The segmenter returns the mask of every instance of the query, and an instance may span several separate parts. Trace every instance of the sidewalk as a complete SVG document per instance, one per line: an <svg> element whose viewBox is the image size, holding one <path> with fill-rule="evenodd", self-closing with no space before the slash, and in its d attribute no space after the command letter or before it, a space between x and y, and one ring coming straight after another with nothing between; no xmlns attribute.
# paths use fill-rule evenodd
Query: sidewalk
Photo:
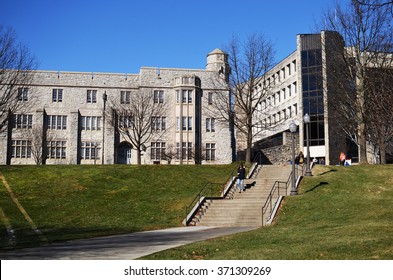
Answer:
<svg viewBox="0 0 393 280"><path fill-rule="evenodd" d="M256 228L248 227L227 227L223 228L217 227L205 227L197 226L195 227L183 227L143 232L96 238L72 241L34 248L29 248L6 252L0 252L0 259L4 260L8 259L13 260L25 259L30 260L36 259L43 260L54 260L59 259L72 260L122 260L135 259L160 251L195 242L251 230Z"/></svg>

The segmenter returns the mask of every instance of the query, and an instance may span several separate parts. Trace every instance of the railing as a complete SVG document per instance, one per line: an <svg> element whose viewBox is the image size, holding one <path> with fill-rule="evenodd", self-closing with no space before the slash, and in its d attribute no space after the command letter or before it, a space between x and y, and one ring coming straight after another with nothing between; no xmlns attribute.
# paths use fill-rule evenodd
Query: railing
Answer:
<svg viewBox="0 0 393 280"><path fill-rule="evenodd" d="M270 210L269 216L270 214L270 216L268 220L271 219L272 212L276 203L281 195L283 195L282 191L280 193L280 189L282 190L282 186L284 183L285 187L285 195L288 195L288 189L290 184L291 184L293 173L291 172L289 177L287 181L286 182L280 181L276 181L273 186L265 203L263 207L262 208L262 227L264 224L264 218L268 209ZM304 169L305 171L304 165L295 165L295 179L296 181L299 177L304 175Z"/></svg>
<svg viewBox="0 0 393 280"><path fill-rule="evenodd" d="M256 163L255 161L250 168L248 174L247 173L247 178L250 179L256 169L258 165L257 161Z"/></svg>
<svg viewBox="0 0 393 280"><path fill-rule="evenodd" d="M221 193L219 198L223 198L228 195L229 192L236 180L237 171L237 167L233 169L227 180L225 184L208 182L203 186L199 192L192 201L186 208L186 214L185 219L183 222L184 225L188 226L192 219L198 211L201 211L201 206L204 205L205 201L210 200L211 203L214 198L214 195L216 188L213 186L222 185Z"/></svg>
<svg viewBox="0 0 393 280"><path fill-rule="evenodd" d="M283 194L283 188L285 191L285 195L287 195L288 186L289 186L291 180L292 172L291 175L288 180L289 181L275 181L275 182L264 205L262 208L262 227L264 224L264 217L266 216L266 212L270 209L269 215L271 215L276 202L277 202L281 194L282 196Z"/></svg>
<svg viewBox="0 0 393 280"><path fill-rule="evenodd" d="M213 185L210 181L204 185L200 191L195 197L191 203L186 208L186 217L184 222L186 226L188 225L191 219L196 213L199 209L201 204L203 204L209 196L212 201L213 193ZM193 206L193 210L191 212L190 210Z"/></svg>

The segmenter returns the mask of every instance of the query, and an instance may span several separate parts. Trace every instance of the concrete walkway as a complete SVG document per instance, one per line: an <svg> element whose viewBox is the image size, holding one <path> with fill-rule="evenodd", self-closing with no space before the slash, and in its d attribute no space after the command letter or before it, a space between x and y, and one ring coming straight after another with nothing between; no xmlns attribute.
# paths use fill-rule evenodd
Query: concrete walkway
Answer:
<svg viewBox="0 0 393 280"><path fill-rule="evenodd" d="M29 248L5 252L0 252L0 259L4 260L8 259L12 260L25 259L31 260L35 259L44 260L68 259L81 260L122 260L135 259L160 251L195 242L251 230L256 228L248 227L224 227L226 228L197 226L195 227L183 227L143 232L96 238L57 243L51 245L34 248Z"/></svg>

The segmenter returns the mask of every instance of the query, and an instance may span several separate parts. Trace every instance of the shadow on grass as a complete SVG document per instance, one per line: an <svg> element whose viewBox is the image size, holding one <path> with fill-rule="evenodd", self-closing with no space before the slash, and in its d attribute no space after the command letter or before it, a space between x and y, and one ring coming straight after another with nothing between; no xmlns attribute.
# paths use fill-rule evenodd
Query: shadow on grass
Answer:
<svg viewBox="0 0 393 280"><path fill-rule="evenodd" d="M318 176L324 175L331 172L336 172L339 170L335 169L331 169L322 173L318 174Z"/></svg>
<svg viewBox="0 0 393 280"><path fill-rule="evenodd" d="M327 182L320 182L319 184L308 190L303 193L306 193L311 192L320 187L325 185L329 185L328 184Z"/></svg>

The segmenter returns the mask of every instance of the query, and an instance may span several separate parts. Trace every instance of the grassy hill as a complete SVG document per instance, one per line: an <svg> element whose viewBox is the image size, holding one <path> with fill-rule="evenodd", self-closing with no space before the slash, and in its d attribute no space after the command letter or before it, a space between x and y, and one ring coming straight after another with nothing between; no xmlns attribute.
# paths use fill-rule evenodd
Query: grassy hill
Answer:
<svg viewBox="0 0 393 280"><path fill-rule="evenodd" d="M313 170L314 176L305 178L301 184L298 196L285 198L284 204L274 225L249 232L193 244L158 253L146 258L153 259L275 259L282 260L299 259L303 260L312 259L393 259L393 166L382 166L353 166L349 167L319 166Z"/></svg>
<svg viewBox="0 0 393 280"><path fill-rule="evenodd" d="M237 165L220 165L216 166L202 165L185 165L179 166L157 165L153 166L97 165L85 166L57 165L55 166L0 166L0 171L4 176L15 197L48 242L61 241L80 238L85 238L180 226L185 216L185 209L206 182L225 183L231 173ZM31 225L20 210L0 180L0 249L5 249L32 246L42 243L41 239L32 229ZM7 225L14 231L15 241L9 238L7 232ZM219 193L220 187L215 191Z"/></svg>

